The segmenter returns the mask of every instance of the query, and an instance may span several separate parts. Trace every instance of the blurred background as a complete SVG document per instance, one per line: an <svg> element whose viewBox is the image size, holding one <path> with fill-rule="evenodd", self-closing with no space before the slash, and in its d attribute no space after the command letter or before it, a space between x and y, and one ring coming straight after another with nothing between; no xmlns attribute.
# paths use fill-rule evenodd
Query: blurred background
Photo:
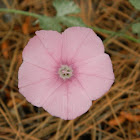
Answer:
<svg viewBox="0 0 140 140"><path fill-rule="evenodd" d="M140 26L134 26L139 24L140 12L137 7L140 7L140 0L135 6L129 0L72 0L79 8L81 11L73 16L77 18L81 18L84 24L94 27L97 34L104 42L106 52L110 55L113 65L115 76L115 82L109 91L101 98L93 102L93 104L89 110L89 111L74 120L66 121L52 116L41 108L38 108L32 105L19 93L17 85L18 84L17 73L22 61L22 52L29 39L35 35L35 31L41 29L36 18L14 13L0 12L0 140L140 140L140 44L138 40L140 33ZM53 0L0 0L0 8L4 8L17 9L51 17L55 17L57 15L57 11L53 4ZM61 31L63 31L68 27L77 24L73 21L72 25L66 24L61 24ZM62 4L63 0L59 2ZM73 7L69 7L70 10Z"/></svg>

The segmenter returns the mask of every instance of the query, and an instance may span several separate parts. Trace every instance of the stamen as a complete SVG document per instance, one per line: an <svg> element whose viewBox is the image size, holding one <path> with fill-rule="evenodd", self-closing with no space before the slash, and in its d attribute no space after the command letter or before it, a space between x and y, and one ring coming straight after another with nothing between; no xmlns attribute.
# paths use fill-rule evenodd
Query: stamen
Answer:
<svg viewBox="0 0 140 140"><path fill-rule="evenodd" d="M73 72L72 68L66 65L61 65L61 66L58 71L59 76L64 80L67 79L71 78L72 74L73 76Z"/></svg>

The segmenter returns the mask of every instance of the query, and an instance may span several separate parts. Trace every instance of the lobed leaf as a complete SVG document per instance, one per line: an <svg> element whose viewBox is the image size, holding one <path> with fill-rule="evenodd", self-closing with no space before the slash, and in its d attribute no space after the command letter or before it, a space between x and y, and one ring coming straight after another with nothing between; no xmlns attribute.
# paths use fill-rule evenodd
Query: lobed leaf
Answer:
<svg viewBox="0 0 140 140"><path fill-rule="evenodd" d="M66 0L54 0L53 5L56 9L57 13L57 16L62 16L70 14L75 14L80 12L80 8L72 1Z"/></svg>
<svg viewBox="0 0 140 140"><path fill-rule="evenodd" d="M65 25L69 27L76 26L81 26L85 27L86 26L83 22L81 18L77 17L69 16L64 16L60 18L60 22L61 22Z"/></svg>
<svg viewBox="0 0 140 140"><path fill-rule="evenodd" d="M140 10L140 0L129 0L130 3L138 10Z"/></svg>
<svg viewBox="0 0 140 140"><path fill-rule="evenodd" d="M68 14L72 14L79 13L80 11L79 7L72 1L66 0L54 0L53 3L54 7L56 8L57 14L55 17L40 16L39 20L40 26L42 29L47 30L57 30L55 31L61 32L62 28L60 24L61 22L64 25L68 26L66 27L77 26L86 26L83 22L79 17L69 16L68 15Z"/></svg>
<svg viewBox="0 0 140 140"><path fill-rule="evenodd" d="M58 18L52 17L54 18L45 16L40 16L39 21L40 27L45 30L55 30L59 32L61 32L62 27L61 26L59 23L60 22L56 19Z"/></svg>
<svg viewBox="0 0 140 140"><path fill-rule="evenodd" d="M136 23L132 25L132 29L134 33L137 33L140 37L140 23Z"/></svg>

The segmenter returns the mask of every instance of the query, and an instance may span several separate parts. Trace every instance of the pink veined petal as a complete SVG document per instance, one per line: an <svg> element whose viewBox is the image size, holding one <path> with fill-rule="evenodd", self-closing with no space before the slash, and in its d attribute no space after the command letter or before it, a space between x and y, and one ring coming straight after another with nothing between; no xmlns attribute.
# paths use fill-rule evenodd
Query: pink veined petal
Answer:
<svg viewBox="0 0 140 140"><path fill-rule="evenodd" d="M78 49L82 44L83 42L86 38L90 31L90 29L82 27L73 27L66 29L62 34L63 40L62 55L62 59L63 61L67 61L67 62L71 61L71 60L76 53Z"/></svg>
<svg viewBox="0 0 140 140"><path fill-rule="evenodd" d="M88 110L90 107L92 103L92 102L84 90L81 86L79 82L75 79L73 81L68 83L68 120L70 120L74 119L79 116L83 114L88 111Z"/></svg>
<svg viewBox="0 0 140 140"><path fill-rule="evenodd" d="M86 91L91 100L95 100L99 98L109 90L114 81L114 75L112 67L112 64L110 58L107 54L102 54L98 56L91 59L89 59L79 63L75 63L75 65L77 68L77 77L82 85Z"/></svg>
<svg viewBox="0 0 140 140"><path fill-rule="evenodd" d="M63 84L60 86L53 92L51 94L47 99L43 105L43 108L51 114L51 115L62 118L62 119L67 120L67 90L65 82L64 84Z"/></svg>
<svg viewBox="0 0 140 140"><path fill-rule="evenodd" d="M61 118L65 120L69 120L74 119L79 116L86 112L90 108L91 104L91 100L89 98L84 92L83 90L78 83L79 82L73 81L72 82L66 83L65 83L58 88L54 93L53 92L49 98L48 98L43 106L44 109L54 116L60 117Z"/></svg>
<svg viewBox="0 0 140 140"><path fill-rule="evenodd" d="M62 60L67 62L72 63L76 61L80 61L94 57L102 53L104 53L104 46L101 40L94 32L94 31L88 28L82 27L72 27L67 29L62 33L63 39L62 56Z"/></svg>
<svg viewBox="0 0 140 140"><path fill-rule="evenodd" d="M49 78L53 78L52 77L54 78L54 74L50 72L49 72L46 70L42 68L36 66L27 62L23 62L20 67L18 73L18 81L19 79L18 86L19 88L22 87L29 85L34 84L41 81L45 80Z"/></svg>
<svg viewBox="0 0 140 140"><path fill-rule="evenodd" d="M114 80L114 75L111 61L109 55L104 53L104 54L99 55L95 57L81 62L73 64L75 68L76 67L77 67L76 70L77 68L77 73L86 74L91 76L100 77L105 79L109 79Z"/></svg>
<svg viewBox="0 0 140 140"><path fill-rule="evenodd" d="M49 96L62 84L61 81L55 78L49 78L47 79L34 84L19 88L20 93L25 97L26 97L27 101L38 107L42 107L42 106Z"/></svg>
<svg viewBox="0 0 140 140"><path fill-rule="evenodd" d="M36 34L39 38L43 44L45 48L46 48L48 52L55 60L55 61L59 62L60 60L61 55L62 41L62 35L56 31L51 31L39 30L41 31L36 31Z"/></svg>
<svg viewBox="0 0 140 140"><path fill-rule="evenodd" d="M79 74L77 77L81 84L84 88L87 94L90 98L91 100L95 100L103 96L110 88L114 81L114 80L103 78L96 76L83 74Z"/></svg>
<svg viewBox="0 0 140 140"><path fill-rule="evenodd" d="M57 64L56 63L53 59L48 53L46 49L41 42L37 36L34 36L33 38L29 40L28 44L26 46L23 51L23 60L30 63L42 68L52 71L54 71Z"/></svg>

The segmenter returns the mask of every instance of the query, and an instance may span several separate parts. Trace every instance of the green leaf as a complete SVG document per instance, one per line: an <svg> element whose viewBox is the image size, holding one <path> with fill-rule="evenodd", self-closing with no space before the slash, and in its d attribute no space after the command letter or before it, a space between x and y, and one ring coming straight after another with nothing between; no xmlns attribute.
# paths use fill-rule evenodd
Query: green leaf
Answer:
<svg viewBox="0 0 140 140"><path fill-rule="evenodd" d="M140 10L140 0L129 0L130 3L138 10Z"/></svg>
<svg viewBox="0 0 140 140"><path fill-rule="evenodd" d="M65 17L60 17L60 22L61 22L65 25L69 27L75 26L79 26L86 27L86 26L81 19L81 18L70 16L63 16Z"/></svg>
<svg viewBox="0 0 140 140"><path fill-rule="evenodd" d="M137 33L140 37L140 23L136 23L132 25L132 29L134 33Z"/></svg>
<svg viewBox="0 0 140 140"><path fill-rule="evenodd" d="M40 16L39 20L40 26L42 29L47 30L58 30L56 31L61 32L62 28L60 24L61 22L64 25L68 26L66 27L77 26L86 26L80 18L71 16L67 16L68 14L72 14L80 12L80 10L78 6L72 1L68 0L54 0L53 3L53 4L57 11L57 13L56 17L50 17L44 16Z"/></svg>
<svg viewBox="0 0 140 140"><path fill-rule="evenodd" d="M40 27L45 30L55 30L59 32L60 32L62 28L61 25L60 25L58 20L56 19L58 18L53 18L45 16L40 16L39 21Z"/></svg>
<svg viewBox="0 0 140 140"><path fill-rule="evenodd" d="M80 10L78 6L72 1L66 0L54 0L53 5L56 9L57 13L57 16L62 16L70 14L75 14L80 12Z"/></svg>

